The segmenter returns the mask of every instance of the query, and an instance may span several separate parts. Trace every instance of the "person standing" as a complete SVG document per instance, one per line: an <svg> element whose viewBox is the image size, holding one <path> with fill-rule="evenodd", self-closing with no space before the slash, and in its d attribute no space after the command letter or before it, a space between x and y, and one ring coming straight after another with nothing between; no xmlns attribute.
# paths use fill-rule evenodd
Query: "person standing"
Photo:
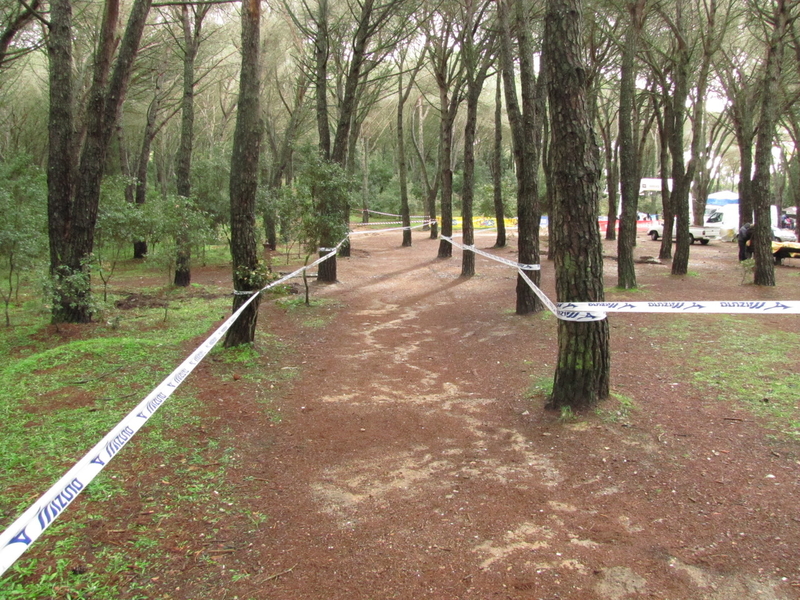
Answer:
<svg viewBox="0 0 800 600"><path fill-rule="evenodd" d="M737 235L737 239L739 248L739 261L744 261L752 255L752 249L748 246L748 242L752 239L753 231L753 227L751 223L745 223L740 229Z"/></svg>

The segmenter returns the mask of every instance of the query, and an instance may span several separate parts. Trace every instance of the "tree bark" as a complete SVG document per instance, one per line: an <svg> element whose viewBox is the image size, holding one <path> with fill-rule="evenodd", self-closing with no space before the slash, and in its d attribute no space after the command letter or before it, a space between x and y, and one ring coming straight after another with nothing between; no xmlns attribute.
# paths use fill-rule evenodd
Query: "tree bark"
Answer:
<svg viewBox="0 0 800 600"><path fill-rule="evenodd" d="M538 178L539 158L541 151L541 131L544 112L546 92L546 75L536 78L533 64L534 50L531 37L531 25L528 18L527 3L523 0L517 0L515 13L519 53L521 100L522 104L523 175L526 180L525 195L518 204L518 262L522 264L540 264L539 237L541 210L539 203L539 185ZM516 289L516 315L536 313L544 309L542 302L519 274ZM541 271L536 270L528 273L529 277L535 285L540 286Z"/></svg>
<svg viewBox="0 0 800 600"><path fill-rule="evenodd" d="M262 125L260 121L259 84L260 43L259 38L260 14L260 0L242 0L241 68L239 96L231 162L230 187L231 217L231 248L234 289L239 292L255 292L262 286L256 241L255 210ZM231 347L254 342L260 300L256 298L227 331L224 346ZM233 303L233 311L238 310L248 299L246 294L241 295L236 294Z"/></svg>
<svg viewBox="0 0 800 600"><path fill-rule="evenodd" d="M160 103L160 84L157 78L154 97L148 108L146 122L139 154L136 165L133 202L138 206L143 205L146 201L148 167L150 160L150 154L152 142L156 134L156 119ZM133 245L134 252L133 259L144 259L149 250L146 240L136 240Z"/></svg>
<svg viewBox="0 0 800 600"><path fill-rule="evenodd" d="M320 154L324 160L331 160L331 141L327 95L327 75L329 55L328 0L319 0L318 5L318 12L316 18L317 28L315 38L315 76L316 116ZM318 270L318 281L330 283L337 281L337 268L335 254L334 256L320 264ZM324 236L320 240L323 247L329 247L337 242ZM323 197L320 201L320 210L326 214L331 210ZM320 255L327 253L320 251Z"/></svg>
<svg viewBox="0 0 800 600"><path fill-rule="evenodd" d="M72 198L74 158L73 104L72 59L72 16L70 0L51 0L50 29L48 40L49 68L49 105L48 128L49 134L48 157L48 229L50 249L50 276L57 277L57 271L64 261Z"/></svg>
<svg viewBox="0 0 800 600"><path fill-rule="evenodd" d="M671 193L670 203L675 215L675 249L671 271L672 275L685 275L688 271L690 240L689 226L690 218L689 193L694 174L694 162L690 160L687 166L684 157L684 127L686 119L686 106L689 95L689 81L691 65L691 49L687 46L685 21L683 15L683 0L676 3L675 33L676 45L673 75L674 88L667 113L670 126L669 131L669 146L671 157L673 186Z"/></svg>
<svg viewBox="0 0 800 600"><path fill-rule="evenodd" d="M468 82L468 88L466 96L466 120L464 134L464 156L461 206L462 222L462 241L465 246L472 246L474 242L473 208L474 192L475 153L474 146L477 123L477 115L478 103L483 81L475 79ZM465 249L462 254L462 260L461 277L472 277L475 273L475 252Z"/></svg>
<svg viewBox="0 0 800 600"><path fill-rule="evenodd" d="M520 82L522 101L521 108L516 93L510 17L507 1L501 1L498 5L498 15L500 22L500 55L508 117L512 132L513 151L516 165L517 187L518 244L518 261L523 264L536 264L540 263L539 246L539 226L541 214L538 204L538 163L540 140L537 110L543 112L536 96L536 79L533 71L532 54L524 3L520 0L516 0L514 14L520 58ZM521 315L540 311L544 307L522 277L518 275L516 287L516 314ZM538 286L541 278L540 271L531 271L528 275L534 284ZM540 85L545 78L540 75Z"/></svg>
<svg viewBox="0 0 800 600"><path fill-rule="evenodd" d="M399 70L398 79L398 99L396 120L397 134L398 173L400 186L401 216L403 229L402 242L402 247L410 247L412 243L412 238L408 192L408 174L405 141L405 123L404 108L410 94L419 66L410 73L408 83L404 86L402 78L405 54L403 54L398 65Z"/></svg>
<svg viewBox="0 0 800 600"><path fill-rule="evenodd" d="M427 215L430 221L430 239L438 239L438 227L436 205L436 199L438 195L441 173L438 164L436 166L434 180L431 184L426 165L426 159L424 149L424 126L425 112L422 107L422 97L420 97L417 103L417 108L418 118L417 123L419 132L417 136L412 136L412 140L420 165L419 169L426 191L425 206L427 209Z"/></svg>
<svg viewBox="0 0 800 600"><path fill-rule="evenodd" d="M752 116L749 112L749 107L741 107L747 113L738 118L733 118L740 158L740 175L737 189L739 196L739 228L748 222L752 223L753 219L752 179L753 167L753 146L756 132ZM731 112L736 115L736 110Z"/></svg>
<svg viewBox="0 0 800 600"><path fill-rule="evenodd" d="M597 226L600 174L598 150L588 117L586 71L582 61L581 0L549 0L545 26L544 45L545 65L551 112L551 132L557 205L556 221L551 229L555 244L556 289L559 302L604 300L602 253L599 231ZM575 409L587 407L608 396L610 364L608 320L604 319L596 322L575 322L558 320L559 351L550 406L555 408L568 407Z"/></svg>
<svg viewBox="0 0 800 600"><path fill-rule="evenodd" d="M622 206L620 232L617 246L618 250L618 287L625 289L637 288L633 251L636 241L636 229L640 180L640 173L636 140L634 134L634 123L637 117L635 102L635 90L636 74L635 59L638 48L640 32L643 25L644 0L638 0L628 6L630 19L624 41L621 69L619 105L619 137L621 198Z"/></svg>
<svg viewBox="0 0 800 600"><path fill-rule="evenodd" d="M654 112L658 126L659 154L659 176L661 180L661 191L663 231L659 254L659 260L672 260L672 239L674 211L671 202L671 194L668 183L670 168L668 110L666 101L661 106L657 101L654 105Z"/></svg>
<svg viewBox="0 0 800 600"><path fill-rule="evenodd" d="M462 9L464 17L460 44L464 58L466 78L466 120L464 130L464 153L462 196L463 243L467 246L474 245L474 232L473 217L475 185L475 145L480 95L490 67L494 61L493 54L495 35L481 19L487 5L481 4L474 6L469 4ZM461 277L472 277L475 273L475 253L466 249L462 254Z"/></svg>
<svg viewBox="0 0 800 600"><path fill-rule="evenodd" d="M181 9L181 18L184 46L183 75L183 92L181 104L181 130L180 143L176 158L176 185L178 195L189 199L192 193L191 178L191 169L194 135L194 114L195 62L200 43L203 19L208 9L204 7L196 7L194 22L190 19L188 6L184 5ZM191 245L189 233L185 231L176 236L176 264L173 284L180 287L188 287L191 281Z"/></svg>
<svg viewBox="0 0 800 600"><path fill-rule="evenodd" d="M604 154L605 158L605 168L607 176L606 192L608 196L607 227L605 237L606 240L612 241L617 239L617 218L619 205L618 190L620 184L619 161L619 145L612 135L612 129L613 125L612 118L606 118L600 126L600 132L603 139L603 144L606 150Z"/></svg>
<svg viewBox="0 0 800 600"><path fill-rule="evenodd" d="M90 272L87 263L92 253L102 177L104 172L109 145L116 125L152 0L135 0L128 21L111 77L108 77L117 40L115 35L119 9L117 0L109 0L106 4L95 60L93 80L89 96L87 115L88 126L83 147L63 241L59 245L63 251L56 266L51 265L51 272L56 274L62 292L54 303L52 315L54 322L86 323L92 319ZM68 157L53 157L57 160L72 160Z"/></svg>
<svg viewBox="0 0 800 600"><path fill-rule="evenodd" d="M314 41L315 74L316 116L320 153L326 160L330 159L331 149L331 140L328 119L327 84L327 69L329 54L328 13L328 0L318 0L318 12L316 18L317 29Z"/></svg>
<svg viewBox="0 0 800 600"><path fill-rule="evenodd" d="M452 158L453 144L453 128L459 102L460 89L451 90L452 95L448 95L448 88L440 86L439 91L441 115L440 126L440 166L441 198L440 202L442 226L442 236L452 237L453 227L453 215L452 206L453 184ZM441 239L438 251L438 258L452 258L452 244Z"/></svg>
<svg viewBox="0 0 800 600"><path fill-rule="evenodd" d="M784 47L789 18L789 9L787 0L777 0L773 21L773 29L768 46L762 92L761 111L756 139L755 168L752 184L752 191L754 210L754 232L752 242L755 260L754 285L775 286L774 262L771 249L772 236L770 206L771 202L770 183L770 172L772 165L772 148L778 117Z"/></svg>
<svg viewBox="0 0 800 600"><path fill-rule="evenodd" d="M495 219L497 228L495 248L504 248L506 244L505 213L502 186L502 152L503 148L502 129L502 74L498 70L495 100L494 143L491 167L493 186L493 199Z"/></svg>

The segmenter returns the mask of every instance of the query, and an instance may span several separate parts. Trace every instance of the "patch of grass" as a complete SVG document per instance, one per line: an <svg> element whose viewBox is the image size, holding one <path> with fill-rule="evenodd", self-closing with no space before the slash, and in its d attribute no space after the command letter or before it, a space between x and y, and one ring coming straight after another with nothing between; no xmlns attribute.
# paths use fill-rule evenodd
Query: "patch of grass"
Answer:
<svg viewBox="0 0 800 600"><path fill-rule="evenodd" d="M294 295L284 298L280 298L275 301L278 306L284 308L291 315L301 320L302 326L309 328L321 328L326 326L335 316L335 309L341 306L338 301L327 299L312 299L307 305L303 295Z"/></svg>
<svg viewBox="0 0 800 600"><path fill-rule="evenodd" d="M696 388L710 398L735 403L766 419L775 428L792 437L800 437L800 407L797 402L800 392L800 383L794 368L796 361L793 357L794 350L800 345L800 333L759 327L758 318L724 315L695 315L689 327L685 320L665 321L642 330L648 336L659 340L662 350L682 353L687 368L678 375L694 384Z"/></svg>
<svg viewBox="0 0 800 600"><path fill-rule="evenodd" d="M800 334L795 332L770 330L759 333L753 333L750 320L726 318L726 335L722 338L712 354L693 352L698 369L693 376L695 383L706 388L721 400L739 402L755 413L765 417L780 430L794 437L800 437L800 409L797 400L800 395L800 386L795 369L796 361L791 355L800 344Z"/></svg>
<svg viewBox="0 0 800 600"><path fill-rule="evenodd" d="M615 297L621 294L635 294L633 295L643 294L647 293L647 285L639 285L635 288L624 288L617 286L603 288L606 293L614 294ZM607 298L606 301L614 301Z"/></svg>
<svg viewBox="0 0 800 600"><path fill-rule="evenodd" d="M307 310L319 307L332 306L339 304L335 301L327 299L311 299L309 304L305 304L304 294L294 294L289 296L276 299L275 301L276 305L290 312L295 312L299 310Z"/></svg>
<svg viewBox="0 0 800 600"><path fill-rule="evenodd" d="M569 422L573 422L577 420L577 416L570 406L561 406L560 409L559 419L562 423Z"/></svg>
<svg viewBox="0 0 800 600"><path fill-rule="evenodd" d="M622 394L612 392L608 399L595 409L596 414L604 421L613 423L626 422L629 420L630 414L634 409L634 403L632 399Z"/></svg>
<svg viewBox="0 0 800 600"><path fill-rule="evenodd" d="M181 343L209 330L212 318L197 319L196 315L167 330L140 328L140 337L129 337L123 327L113 332L100 332L108 336L73 341L32 354L5 367L0 374L0 482L14 470L27 465L24 475L15 474L15 484L31 484L51 480L89 448L109 430L177 365L182 352Z"/></svg>
<svg viewBox="0 0 800 600"><path fill-rule="evenodd" d="M170 299L170 320L165 324L163 308L143 306L124 311L111 308L104 318L114 322L66 328L64 335L52 332L40 312L33 324L0 330L0 448L0 516L6 526L70 467L188 355L186 342L205 336L229 309L229 298L197 297L198 287L188 291L177 291ZM170 398L112 464L89 484L79 500L69 507L70 517L55 521L39 541L0 580L0 599L19 600L99 598L154 598L151 576L170 559L169 541L154 533L160 519L181 518L213 523L241 511L233 501L234 489L227 481L227 471L236 460L230 445L223 441L234 437L233 431L221 440L208 438L203 428L211 423L194 396L191 376ZM286 375L264 356L283 346L273 335L261 335L257 345L229 350L216 348L211 368L221 371L236 369L259 380L276 381ZM144 516L133 522L130 514L117 515L115 502L125 494L136 494L139 485L125 479L138 470L145 473L162 467L170 473L142 491L142 515L153 514L152 526ZM102 513L103 527L128 532L132 543L116 546L93 541L86 527Z"/></svg>
<svg viewBox="0 0 800 600"><path fill-rule="evenodd" d="M553 386L553 377L539 377L529 386L527 394L530 398L547 398L552 394Z"/></svg>
<svg viewBox="0 0 800 600"><path fill-rule="evenodd" d="M231 348L224 348L217 346L214 350L214 355L223 363L229 365L238 365L247 368L254 367L257 363L260 356L260 351L250 344Z"/></svg>
<svg viewBox="0 0 800 600"><path fill-rule="evenodd" d="M201 257L205 264L221 264L225 265L230 263L231 259L230 252L230 248L228 244L217 244L213 245L206 245L203 250Z"/></svg>

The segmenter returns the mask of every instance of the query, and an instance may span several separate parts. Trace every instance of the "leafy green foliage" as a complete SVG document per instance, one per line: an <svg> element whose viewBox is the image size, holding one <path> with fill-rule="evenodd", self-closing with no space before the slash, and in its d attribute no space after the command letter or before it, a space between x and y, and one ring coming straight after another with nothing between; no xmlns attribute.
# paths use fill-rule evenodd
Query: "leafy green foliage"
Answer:
<svg viewBox="0 0 800 600"><path fill-rule="evenodd" d="M103 182L95 232L95 245L93 255L93 264L104 285L104 301L107 301L107 288L119 262L123 257L125 252L129 252L135 240L147 239L153 235L155 221L147 211L135 204L128 202L125 196L125 188L130 182L127 178L117 176L108 178Z"/></svg>
<svg viewBox="0 0 800 600"><path fill-rule="evenodd" d="M152 227L153 240L158 240L158 244L153 246L148 256L148 260L167 272L168 279L174 268L177 252L177 238L182 235L186 236L190 245L196 248L201 247L207 243L215 241L214 215L200 208L195 198L187 198L176 195L170 195L165 198L158 198L143 205L147 213L147 221Z"/></svg>
<svg viewBox="0 0 800 600"><path fill-rule="evenodd" d="M230 157L227 153L215 152L207 156L198 156L194 158L192 170L192 191L197 209L206 214L211 225L215 227L227 224L230 216L229 186L230 170Z"/></svg>
<svg viewBox="0 0 800 600"><path fill-rule="evenodd" d="M4 300L6 325L10 325L9 305L19 291L20 279L23 272L33 271L46 260L47 247L47 228L46 205L47 193L45 175L42 170L32 164L29 157L24 155L17 155L5 161L0 161L0 248L0 264L2 275L0 279L0 296Z"/></svg>
<svg viewBox="0 0 800 600"><path fill-rule="evenodd" d="M355 183L340 166L323 159L315 148L306 148L302 153L302 166L292 187L282 188L281 195L277 200L278 212L282 225L281 229L288 238L299 242L308 256L315 253L320 246L333 245L339 242L347 233L347 227L345 209L352 199L351 191L357 188Z"/></svg>
<svg viewBox="0 0 800 600"><path fill-rule="evenodd" d="M507 171L502 174L501 183L504 211L506 218L511 218L516 216L517 187L516 178L512 171ZM476 215L493 216L495 212L494 205L494 187L487 174L484 185L476 185L475 195Z"/></svg>
<svg viewBox="0 0 800 600"><path fill-rule="evenodd" d="M81 268L74 270L65 265L59 266L57 270L44 284L44 299L45 305L49 310L55 307L68 308L74 310L83 310L90 315L95 314L99 309L91 292L91 277L90 277L92 257L88 257L81 261ZM60 315L54 315L56 322L63 322L72 320Z"/></svg>

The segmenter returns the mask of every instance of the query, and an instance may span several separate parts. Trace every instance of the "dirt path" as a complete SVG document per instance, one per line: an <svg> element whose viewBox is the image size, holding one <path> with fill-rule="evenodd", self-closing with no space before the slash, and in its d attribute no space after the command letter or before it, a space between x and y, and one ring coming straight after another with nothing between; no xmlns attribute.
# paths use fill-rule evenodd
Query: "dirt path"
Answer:
<svg viewBox="0 0 800 600"><path fill-rule="evenodd" d="M700 396L684 381L673 379L676 366L643 331L649 317L632 315L612 320L612 387L632 401L634 410L609 400L600 413L566 424L529 397L532 384L552 378L556 321L546 314L523 318L513 315L515 275L512 269L479 258L475 278L460 279L460 252L447 262L435 259L437 243L416 232L413 248L399 248L399 234L357 237L352 258L339 260L339 284L314 286L313 296L331 301L322 308L289 312L271 303L263 304L260 326L303 348L285 368L297 368L300 375L282 390L280 423L272 426L246 398L237 398L227 410L243 465L235 471L245 506L269 516L254 538L243 523L229 523L218 537L237 541L237 551L218 557L215 569L237 569L250 574L212 597L266 599L419 599L556 598L612 600L635 598L732 600L800 598L800 522L798 515L800 456L797 444L775 441L746 414ZM721 244L691 249L700 277L683 278L678 290L665 265L639 265L639 277L650 299L739 299L743 294L800 298L800 277L786 269L779 291L742 288L736 276L735 247ZM210 585L189 568L170 597L195 598ZM553 297L552 265L545 265L542 287ZM303 323L309 313L329 320L322 328ZM644 242L636 253L657 253L656 245ZM476 246L488 249L494 239L479 236ZM496 252L513 260L513 248ZM786 326L767 320L758 327ZM609 259L607 277L616 269Z"/></svg>

